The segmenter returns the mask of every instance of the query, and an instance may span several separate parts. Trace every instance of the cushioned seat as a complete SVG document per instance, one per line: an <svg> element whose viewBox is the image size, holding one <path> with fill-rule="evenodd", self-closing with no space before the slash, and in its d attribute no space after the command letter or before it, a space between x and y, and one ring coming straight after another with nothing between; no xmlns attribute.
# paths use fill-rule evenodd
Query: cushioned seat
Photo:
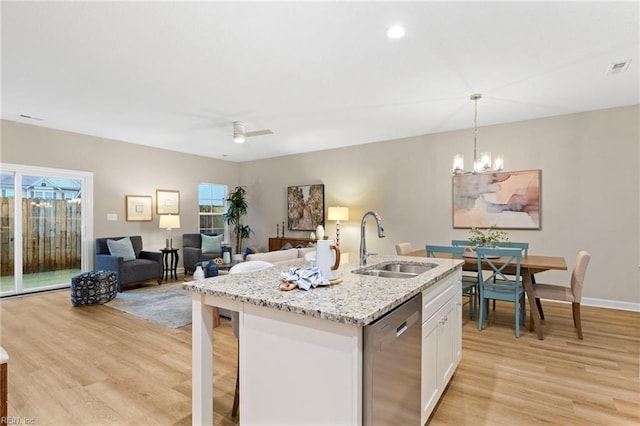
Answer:
<svg viewBox="0 0 640 426"><path fill-rule="evenodd" d="M583 250L578 253L571 276L570 287L566 287L561 285L535 283L533 287L536 300L543 299L570 302L572 306L573 320L577 333L579 339L583 339L580 309L582 293L582 289L587 267L589 263L591 255L587 252ZM542 305L538 303L538 309L543 320L544 318Z"/></svg>
<svg viewBox="0 0 640 426"><path fill-rule="evenodd" d="M396 254L399 255L405 255L413 251L413 247L411 243L409 242L404 242L395 245Z"/></svg>
<svg viewBox="0 0 640 426"><path fill-rule="evenodd" d="M128 284L154 280L160 285L163 273L162 258L162 254L160 251L154 252L143 250L142 240L141 236L132 236L130 237L120 237L100 238L96 239L95 246L95 266L97 270L113 271L117 273L118 287L118 291L122 291L123 287ZM115 254L111 253L114 249Z"/></svg>
<svg viewBox="0 0 640 426"><path fill-rule="evenodd" d="M221 243L224 235L209 234L201 234L183 234L183 262L185 273L193 273L195 266L198 262L207 261L220 257L222 257L222 252ZM203 242L202 235L206 237L214 237L207 241L206 241L204 246L205 250L203 250Z"/></svg>
<svg viewBox="0 0 640 426"><path fill-rule="evenodd" d="M72 277L71 286L71 303L75 306L91 304L101 304L106 303L116 297L118 285L116 273L112 271L89 271Z"/></svg>
<svg viewBox="0 0 640 426"><path fill-rule="evenodd" d="M300 258L304 258L306 254L316 251L316 247L308 247L306 248L294 248L283 250L269 251L271 252L249 254L245 257L247 261L262 261L272 263L282 263L291 261Z"/></svg>

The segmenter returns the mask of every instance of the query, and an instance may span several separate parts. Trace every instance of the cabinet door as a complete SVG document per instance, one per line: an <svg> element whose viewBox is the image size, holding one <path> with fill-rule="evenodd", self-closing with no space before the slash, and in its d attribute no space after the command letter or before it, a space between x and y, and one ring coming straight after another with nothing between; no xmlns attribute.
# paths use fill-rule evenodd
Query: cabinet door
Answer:
<svg viewBox="0 0 640 426"><path fill-rule="evenodd" d="M422 365L421 370L422 374L421 389L422 412L421 417L421 424L425 423L438 400L441 392L439 385L440 374L438 370L438 345L439 323L440 317L436 314L422 324Z"/></svg>
<svg viewBox="0 0 640 426"><path fill-rule="evenodd" d="M455 333L453 341L454 348L453 352L454 356L454 371L460 361L462 354L461 349L462 351L462 292L458 290L458 292L454 299L455 303L455 310L453 319L455 322L453 329Z"/></svg>
<svg viewBox="0 0 640 426"><path fill-rule="evenodd" d="M455 341L459 334L456 330L458 323L455 318L457 312L456 305L457 299L450 299L447 303L439 312L438 319L439 332L438 341L438 352L437 356L438 366L438 374L440 382L440 387L444 388L453 374L456 365L454 361L455 357L454 353Z"/></svg>

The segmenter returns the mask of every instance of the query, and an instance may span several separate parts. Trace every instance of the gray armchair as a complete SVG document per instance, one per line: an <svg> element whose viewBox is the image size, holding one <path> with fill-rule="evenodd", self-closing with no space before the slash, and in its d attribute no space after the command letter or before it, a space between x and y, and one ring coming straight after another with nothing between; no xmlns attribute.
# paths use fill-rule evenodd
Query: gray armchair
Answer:
<svg viewBox="0 0 640 426"><path fill-rule="evenodd" d="M185 273L194 273L196 263L213 259L218 257L222 257L222 252L211 252L203 253L201 249L202 243L201 233L196 234L183 234L183 262ZM214 236L218 234L206 234L204 235Z"/></svg>
<svg viewBox="0 0 640 426"><path fill-rule="evenodd" d="M106 240L119 240L125 237L118 237L98 238L95 242L95 268L98 270L115 271L117 275L118 285L118 292L122 292L122 287L129 284L151 280L156 280L159 285L161 283L163 270L162 261L162 253L146 251L142 250L142 240L141 236L130 236L134 252L136 256L135 260L124 261L122 257L111 256Z"/></svg>

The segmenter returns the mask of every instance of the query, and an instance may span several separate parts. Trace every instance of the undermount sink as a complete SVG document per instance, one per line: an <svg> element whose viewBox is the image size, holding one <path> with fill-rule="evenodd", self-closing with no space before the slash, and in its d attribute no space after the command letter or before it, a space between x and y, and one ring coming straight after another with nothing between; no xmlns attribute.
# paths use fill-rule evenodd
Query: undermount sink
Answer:
<svg viewBox="0 0 640 426"><path fill-rule="evenodd" d="M406 273L420 274L425 272L439 265L434 264L420 264L400 262L395 262L384 265L380 269L387 271Z"/></svg>
<svg viewBox="0 0 640 426"><path fill-rule="evenodd" d="M393 263L379 264L364 268L362 268L352 271L353 273L362 275L375 276L387 278L412 278L439 265L436 264L420 264L401 262L391 262Z"/></svg>

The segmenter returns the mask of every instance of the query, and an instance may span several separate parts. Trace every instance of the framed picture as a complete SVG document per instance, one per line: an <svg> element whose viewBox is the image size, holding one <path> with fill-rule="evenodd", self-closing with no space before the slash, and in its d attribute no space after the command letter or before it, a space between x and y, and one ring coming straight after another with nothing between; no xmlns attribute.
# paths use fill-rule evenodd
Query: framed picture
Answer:
<svg viewBox="0 0 640 426"><path fill-rule="evenodd" d="M126 195L126 221L152 221L152 196L134 195Z"/></svg>
<svg viewBox="0 0 640 426"><path fill-rule="evenodd" d="M288 187L287 196L287 203L288 229L292 231L315 231L318 225L324 225L324 184L315 184L317 185L294 186Z"/></svg>
<svg viewBox="0 0 640 426"><path fill-rule="evenodd" d="M453 228L484 228L494 225L498 228L505 229L541 229L541 169L524 171L469 174L453 176L452 188L453 210Z"/></svg>
<svg viewBox="0 0 640 426"><path fill-rule="evenodd" d="M156 214L180 214L180 196L179 191L156 189Z"/></svg>

